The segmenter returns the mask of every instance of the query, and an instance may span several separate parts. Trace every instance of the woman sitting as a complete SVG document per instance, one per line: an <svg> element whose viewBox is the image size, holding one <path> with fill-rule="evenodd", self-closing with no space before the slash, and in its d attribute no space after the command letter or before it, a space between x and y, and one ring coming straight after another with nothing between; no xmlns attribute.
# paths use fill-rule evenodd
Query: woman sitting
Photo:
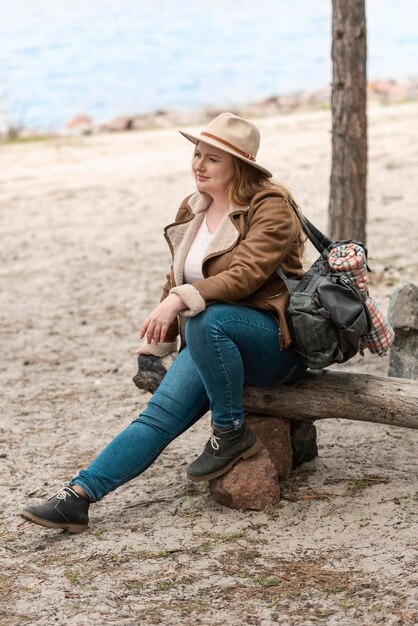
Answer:
<svg viewBox="0 0 418 626"><path fill-rule="evenodd" d="M62 528L74 533L87 529L89 505L145 471L172 440L179 436L210 410L212 414L212 433L201 455L188 466L187 475L193 481L209 480L224 474L240 459L254 455L260 445L246 423L243 405L243 384L268 386L292 380L305 372L306 365L292 343L285 315L288 292L275 270L280 266L288 278L300 278L302 273L303 238L299 222L289 203L290 193L282 186L271 182L271 173L256 161L260 138L259 131L253 123L230 113L221 113L198 135L181 133L195 145L192 164L197 191L183 201L174 222L165 228L165 236L171 250L173 261L160 303L143 322L139 333L144 342L138 353L164 356L181 348L159 387L137 419L111 441L105 449L65 487L43 504L27 507L21 514L26 520L51 528Z"/></svg>

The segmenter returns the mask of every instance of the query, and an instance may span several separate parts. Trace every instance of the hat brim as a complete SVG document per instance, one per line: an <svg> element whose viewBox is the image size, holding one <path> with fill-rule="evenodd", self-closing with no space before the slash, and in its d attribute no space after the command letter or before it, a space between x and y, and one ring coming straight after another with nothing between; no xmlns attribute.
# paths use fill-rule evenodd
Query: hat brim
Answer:
<svg viewBox="0 0 418 626"><path fill-rule="evenodd" d="M237 152L232 149L234 148L229 148L216 140L208 137L203 136L195 136L191 134L187 133L183 131L179 131L184 137L196 145L200 141L206 144L210 145L230 154L236 157L262 172L269 178L273 176L271 172L262 166L251 160L241 155Z"/></svg>

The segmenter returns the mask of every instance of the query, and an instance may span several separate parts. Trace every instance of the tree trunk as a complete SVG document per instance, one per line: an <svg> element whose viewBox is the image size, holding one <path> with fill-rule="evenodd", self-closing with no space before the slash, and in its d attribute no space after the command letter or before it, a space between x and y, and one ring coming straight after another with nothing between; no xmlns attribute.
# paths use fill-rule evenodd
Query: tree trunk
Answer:
<svg viewBox="0 0 418 626"><path fill-rule="evenodd" d="M418 382L408 379L380 377L360 374L342 373L326 370L319 372L309 372L299 379L290 384L269 388L244 386L244 405L246 410L253 415L280 417L296 420L335 418L374 422L390 425L418 429Z"/></svg>
<svg viewBox="0 0 418 626"><path fill-rule="evenodd" d="M366 104L367 92L366 69L366 33L365 0L333 0L332 47L333 75L331 103L332 107L332 163L329 214L329 233L332 240L354 239L366 243L366 216L367 142L367 117Z"/></svg>

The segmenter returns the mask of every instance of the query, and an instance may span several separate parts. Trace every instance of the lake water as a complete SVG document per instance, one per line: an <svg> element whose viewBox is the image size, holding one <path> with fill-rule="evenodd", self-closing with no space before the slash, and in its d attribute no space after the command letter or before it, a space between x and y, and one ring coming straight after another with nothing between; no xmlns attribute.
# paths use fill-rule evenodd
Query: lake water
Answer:
<svg viewBox="0 0 418 626"><path fill-rule="evenodd" d="M100 122L121 114L143 113L163 109L191 110L210 105L225 107L247 103L275 94L320 88L331 81L331 0L127 0L4 0L0 5L0 128L14 123L43 130L59 129L75 114L83 112ZM368 79L383 77L401 80L418 75L418 0L367 0L368 38Z"/></svg>

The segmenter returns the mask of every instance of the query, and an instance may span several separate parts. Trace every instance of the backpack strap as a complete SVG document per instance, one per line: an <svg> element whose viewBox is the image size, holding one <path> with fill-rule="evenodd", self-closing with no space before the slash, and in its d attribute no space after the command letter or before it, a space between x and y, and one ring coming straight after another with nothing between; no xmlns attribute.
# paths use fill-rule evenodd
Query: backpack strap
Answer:
<svg viewBox="0 0 418 626"><path fill-rule="evenodd" d="M333 242L318 229L304 216L302 214L296 202L292 199L287 199L290 205L299 220L304 231L307 236L319 253L322 254ZM276 268L277 275L279 276L285 285L290 295L295 291L301 280L293 280L286 277L281 267Z"/></svg>
<svg viewBox="0 0 418 626"><path fill-rule="evenodd" d="M308 237L319 253L321 253L332 244L332 241L325 235L304 216L302 214L298 206L293 199L289 199L288 201L291 207L295 213L300 222L305 233Z"/></svg>
<svg viewBox="0 0 418 626"><path fill-rule="evenodd" d="M290 295L291 294L292 294L300 283L300 280L294 280L287 278L283 271L281 267L279 266L276 270L277 275L281 278L287 289Z"/></svg>

